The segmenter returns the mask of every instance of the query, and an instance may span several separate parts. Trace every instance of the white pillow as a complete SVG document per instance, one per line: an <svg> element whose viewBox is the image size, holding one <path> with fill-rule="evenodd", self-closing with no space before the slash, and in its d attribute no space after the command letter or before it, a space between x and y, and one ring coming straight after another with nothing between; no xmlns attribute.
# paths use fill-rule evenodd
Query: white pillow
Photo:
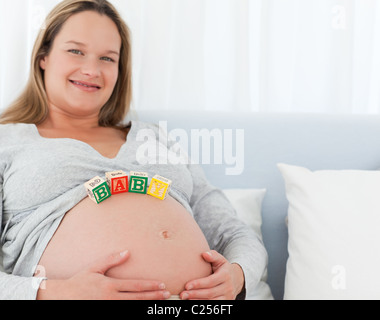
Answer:
<svg viewBox="0 0 380 320"><path fill-rule="evenodd" d="M380 299L380 171L343 170L339 171L327 170L313 172L305 168L280 164L278 166L284 178L286 187L286 193L289 203L288 219L289 240L288 244L289 256L287 264L284 299Z"/></svg>
<svg viewBox="0 0 380 320"><path fill-rule="evenodd" d="M235 209L239 218L253 229L262 240L261 224L262 226L262 217L261 212L262 202L266 193L266 189L225 189L223 191L230 202ZM267 270L266 270L261 280L252 294L246 296L246 300L273 300L273 297L270 288L266 282L267 278Z"/></svg>
<svg viewBox="0 0 380 320"><path fill-rule="evenodd" d="M253 229L262 240L261 224L262 226L262 217L261 212L262 202L264 198L266 193L266 189L225 189L223 191L228 199L231 203L235 209L239 218Z"/></svg>

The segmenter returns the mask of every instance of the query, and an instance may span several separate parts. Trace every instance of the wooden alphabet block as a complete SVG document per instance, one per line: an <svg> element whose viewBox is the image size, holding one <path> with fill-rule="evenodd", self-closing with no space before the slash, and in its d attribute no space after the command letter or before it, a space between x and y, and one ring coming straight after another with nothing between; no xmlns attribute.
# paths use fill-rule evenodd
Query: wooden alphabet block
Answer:
<svg viewBox="0 0 380 320"><path fill-rule="evenodd" d="M170 188L172 181L161 176L157 175L155 175L152 179L147 193L152 196L157 198L163 201L166 197Z"/></svg>
<svg viewBox="0 0 380 320"><path fill-rule="evenodd" d="M108 172L105 174L107 183L111 191L111 194L118 194L128 192L128 176L124 171L120 170L118 171Z"/></svg>
<svg viewBox="0 0 380 320"><path fill-rule="evenodd" d="M139 172L131 171L129 177L130 182L129 185L129 192L134 193L145 194L147 193L148 185L148 174L144 172Z"/></svg>
<svg viewBox="0 0 380 320"><path fill-rule="evenodd" d="M107 183L105 180L97 176L85 183L85 187L90 198L92 200L98 204L112 196L111 195L111 193Z"/></svg>

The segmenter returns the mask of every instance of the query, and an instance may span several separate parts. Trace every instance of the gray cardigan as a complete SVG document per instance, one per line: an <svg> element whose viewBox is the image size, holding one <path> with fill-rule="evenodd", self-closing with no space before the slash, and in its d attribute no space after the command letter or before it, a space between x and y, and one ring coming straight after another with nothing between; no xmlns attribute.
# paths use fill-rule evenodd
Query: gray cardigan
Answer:
<svg viewBox="0 0 380 320"><path fill-rule="evenodd" d="M126 142L114 159L104 157L86 143L71 139L48 139L40 136L35 125L25 124L0 125L0 231L5 273L0 272L0 299L35 299L42 278L33 278L38 263L45 249L66 213L87 196L84 183L96 176L104 177L105 172L118 170L147 172L150 178L157 174L173 180L170 195L183 205L194 218L203 232L211 248L221 253L232 263L238 263L244 270L247 294L253 290L262 277L267 261L267 253L262 243L255 233L237 218L234 210L222 192L208 183L200 166L184 163L174 165L170 159L173 144L158 139L165 137L157 126L133 120ZM151 147L148 152L144 152L149 143ZM148 142L142 137L150 135Z"/></svg>

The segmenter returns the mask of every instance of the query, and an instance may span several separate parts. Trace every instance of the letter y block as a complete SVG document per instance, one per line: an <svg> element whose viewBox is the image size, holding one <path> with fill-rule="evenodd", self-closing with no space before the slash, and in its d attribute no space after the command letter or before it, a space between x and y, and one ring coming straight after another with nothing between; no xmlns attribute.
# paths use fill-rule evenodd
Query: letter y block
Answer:
<svg viewBox="0 0 380 320"><path fill-rule="evenodd" d="M161 200L164 200L168 194L169 191L172 183L172 181L168 179L158 175L155 175L152 179L147 193L152 196Z"/></svg>

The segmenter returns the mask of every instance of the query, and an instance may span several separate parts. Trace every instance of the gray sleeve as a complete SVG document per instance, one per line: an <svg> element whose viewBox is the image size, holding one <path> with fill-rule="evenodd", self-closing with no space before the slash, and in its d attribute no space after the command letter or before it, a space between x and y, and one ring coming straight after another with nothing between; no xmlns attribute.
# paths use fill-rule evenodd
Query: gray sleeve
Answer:
<svg viewBox="0 0 380 320"><path fill-rule="evenodd" d="M38 290L41 282L45 278L24 278L7 274L4 272L2 272L2 254L0 251L0 259L1 263L0 272L0 300L36 300ZM3 179L0 173L0 235L2 235L3 200Z"/></svg>
<svg viewBox="0 0 380 320"><path fill-rule="evenodd" d="M1 162L0 165L0 199L0 240L2 235L3 229L2 225L3 215L3 180L1 172ZM2 255L0 251L0 258L1 256Z"/></svg>
<svg viewBox="0 0 380 320"><path fill-rule="evenodd" d="M39 287L44 278L25 278L7 274L3 272L0 272L0 300L36 300Z"/></svg>
<svg viewBox="0 0 380 320"><path fill-rule="evenodd" d="M247 294L253 291L263 275L267 264L267 253L262 242L253 230L237 218L235 210L225 196L222 191L210 185L206 179L203 171L200 166L190 164L189 169L193 178L193 192L190 203L193 210L195 219L202 230L211 248L222 254L230 263L237 263L242 267L245 277L245 287Z"/></svg>

